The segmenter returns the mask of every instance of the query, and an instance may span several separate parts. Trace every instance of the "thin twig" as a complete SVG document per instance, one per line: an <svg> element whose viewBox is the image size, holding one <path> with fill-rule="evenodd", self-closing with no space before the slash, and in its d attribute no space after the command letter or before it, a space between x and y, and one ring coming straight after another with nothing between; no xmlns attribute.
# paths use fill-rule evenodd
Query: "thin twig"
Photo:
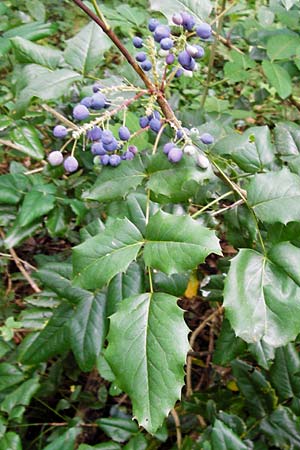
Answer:
<svg viewBox="0 0 300 450"><path fill-rule="evenodd" d="M235 207L240 205L244 203L244 200L242 199L240 199L234 203L223 208L217 211L211 213L210 216L213 217L214 217L222 213L227 211L228 210L235 208Z"/></svg>
<svg viewBox="0 0 300 450"><path fill-rule="evenodd" d="M194 344L197 337L205 327L213 318L221 313L223 309L224 308L220 307L217 309L206 318L201 323L193 332L190 339L190 347L193 349ZM188 355L187 359L186 374L186 384L187 388L186 389L186 393L187 397L189 397L193 394L192 383L192 360L191 356Z"/></svg>
<svg viewBox="0 0 300 450"><path fill-rule="evenodd" d="M65 117L57 111L48 105L47 104L43 104L41 105L43 109L50 113L62 122L64 123L71 128L75 130L79 129L78 128L78 126Z"/></svg>
<svg viewBox="0 0 300 450"><path fill-rule="evenodd" d="M174 407L170 412L173 418L175 424L176 430L177 444L178 450L180 450L182 446L182 434L181 432L180 419Z"/></svg>

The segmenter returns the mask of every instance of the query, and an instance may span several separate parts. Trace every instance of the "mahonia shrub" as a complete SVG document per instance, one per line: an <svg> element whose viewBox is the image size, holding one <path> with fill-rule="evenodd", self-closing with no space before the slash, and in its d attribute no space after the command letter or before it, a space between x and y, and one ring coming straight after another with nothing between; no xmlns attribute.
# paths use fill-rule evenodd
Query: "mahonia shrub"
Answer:
<svg viewBox="0 0 300 450"><path fill-rule="evenodd" d="M3 37L3 52L13 49L20 65L15 72L17 98L15 109L3 119L3 129L11 128L11 115L18 123L0 143L38 162L32 169L12 160L9 173L0 176L4 257L12 259L35 293L25 296L19 311L7 306L1 331L0 396L0 449L23 449L22 444L45 450L174 448L215 450L234 449L300 448L299 371L298 337L300 330L299 222L300 174L299 168L300 126L292 120L299 103L290 86L300 78L299 33L294 17L300 15L298 2L274 1L270 7L261 6L240 24L241 6L223 4L213 15L210 1L150 1L151 13L145 28L145 13L139 6L117 5L117 10L94 1L73 0L72 6L92 21L67 42L64 52L31 42L56 33L38 20L46 9L30 6L36 22L18 31L26 37L11 32ZM43 427L38 414L40 404L49 409L49 437L31 435L30 427ZM38 269L20 258L13 248L27 246L39 245L34 261ZM254 121L250 105L263 107L271 97L277 111L266 109L266 122ZM2 266L9 287L1 289L9 299L12 280L7 266ZM282 101L292 108L284 119L279 115ZM232 107L219 90L226 82ZM45 401L58 393L62 396L55 406ZM234 16L228 30L223 22L227 14ZM52 132L42 138L44 123ZM32 101L38 111L26 111ZM19 69L24 72L24 83L18 79ZM117 398L114 405L109 404L108 396ZM224 51L216 57L218 43Z"/></svg>

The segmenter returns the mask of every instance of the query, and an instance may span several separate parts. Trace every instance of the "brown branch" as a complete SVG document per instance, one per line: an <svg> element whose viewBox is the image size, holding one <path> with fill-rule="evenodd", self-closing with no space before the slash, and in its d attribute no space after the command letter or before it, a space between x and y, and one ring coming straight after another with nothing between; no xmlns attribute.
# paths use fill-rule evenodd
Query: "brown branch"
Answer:
<svg viewBox="0 0 300 450"><path fill-rule="evenodd" d="M173 408L170 412L173 418L175 425L176 429L177 443L178 450L180 450L182 446L182 435L181 431L180 420L176 410Z"/></svg>

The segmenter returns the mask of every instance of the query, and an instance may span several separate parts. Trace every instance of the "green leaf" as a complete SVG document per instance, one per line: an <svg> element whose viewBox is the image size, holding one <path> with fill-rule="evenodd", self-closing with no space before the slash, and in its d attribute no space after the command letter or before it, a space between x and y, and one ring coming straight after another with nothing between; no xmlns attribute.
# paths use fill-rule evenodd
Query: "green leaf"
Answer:
<svg viewBox="0 0 300 450"><path fill-rule="evenodd" d="M253 417L261 418L274 410L277 404L277 398L274 390L263 374L250 365L240 360L236 360L231 363L233 374L237 380L238 387L246 400L246 406L250 413Z"/></svg>
<svg viewBox="0 0 300 450"><path fill-rule="evenodd" d="M300 418L295 416L289 408L281 406L279 406L271 415L261 421L260 427L261 431L268 436L269 442L279 448L293 448L297 449L300 448Z"/></svg>
<svg viewBox="0 0 300 450"><path fill-rule="evenodd" d="M212 450L246 450L250 448L245 444L242 441L235 433L220 420L216 419L214 425L212 429L211 438Z"/></svg>
<svg viewBox="0 0 300 450"><path fill-rule="evenodd" d="M262 63L262 67L265 74L269 82L275 89L279 96L283 99L287 98L291 94L292 90L292 84L290 76L288 72L282 67L278 64L265 60Z"/></svg>
<svg viewBox="0 0 300 450"><path fill-rule="evenodd" d="M228 364L239 355L243 354L246 349L246 343L241 339L235 336L233 329L232 329L228 320L224 318L222 325L221 331L217 341L215 350L213 356L213 363L219 365L223 366Z"/></svg>
<svg viewBox="0 0 300 450"><path fill-rule="evenodd" d="M7 413L10 416L11 420L13 415L15 420L16 414L14 416L14 409L19 407L21 407L21 413L25 412L25 406L28 406L32 398L39 388L40 386L39 382L37 378L31 378L23 383L15 389L11 393L6 394L5 398L1 403L0 410ZM20 414L17 414L18 418L19 418Z"/></svg>
<svg viewBox="0 0 300 450"><path fill-rule="evenodd" d="M269 38L267 44L267 54L271 60L275 60L288 59L295 55L297 49L300 45L300 37L296 34L281 34L280 36L276 35Z"/></svg>
<svg viewBox="0 0 300 450"><path fill-rule="evenodd" d="M267 342L263 341L259 341L259 342L248 344L248 348L250 352L255 358L259 365L267 370L268 370L273 359L274 359L275 353L275 348L271 345L265 343Z"/></svg>
<svg viewBox="0 0 300 450"><path fill-rule="evenodd" d="M76 427L68 429L65 433L64 433L60 436L54 439L50 444L45 447L43 447L43 450L74 450L76 438L81 431L81 427Z"/></svg>
<svg viewBox="0 0 300 450"><path fill-rule="evenodd" d="M35 222L28 225L24 227L20 227L17 220L14 224L10 229L6 236L6 237L3 241L6 248L10 248L15 247L21 243L22 241L32 235L40 226L40 222Z"/></svg>
<svg viewBox="0 0 300 450"><path fill-rule="evenodd" d="M125 271L129 265L136 257L143 243L143 237L137 228L127 219L117 219L103 232L96 236L73 248L73 259L74 281L75 284L87 289L101 288L111 280L117 273Z"/></svg>
<svg viewBox="0 0 300 450"><path fill-rule="evenodd" d="M101 444L91 445L85 444L81 444L78 448L78 450L98 450L96 449L103 450L121 450L121 448L119 444L111 441L110 442L106 442Z"/></svg>
<svg viewBox="0 0 300 450"><path fill-rule="evenodd" d="M194 268L199 264L203 262L210 253L222 254L220 248L219 244L214 232L204 227L189 216L177 216L160 211L150 218L146 231L146 241L144 251L144 256L145 264L168 274L185 271Z"/></svg>
<svg viewBox="0 0 300 450"><path fill-rule="evenodd" d="M25 353L21 355L21 361L25 364L36 364L43 361L47 361L51 357L57 354L61 354L68 350L70 346L69 332L68 328L70 319L73 315L73 309L67 304L61 304L56 310L44 329L39 333L37 335Z"/></svg>
<svg viewBox="0 0 300 450"><path fill-rule="evenodd" d="M138 432L138 428L137 424L130 419L127 419L115 417L110 417L108 418L102 418L96 421L99 426L105 433L107 435L112 439L117 442L124 442L130 438L134 434Z"/></svg>
<svg viewBox="0 0 300 450"><path fill-rule="evenodd" d="M0 450L22 450L22 445L20 437L16 433L12 432L7 432L1 440L0 438Z"/></svg>
<svg viewBox="0 0 300 450"><path fill-rule="evenodd" d="M32 41L36 41L52 35L57 31L57 25L50 23L46 23L39 21L35 21L37 22L32 22L16 27L11 28L2 35L5 38L12 38L16 36L19 36L28 40Z"/></svg>
<svg viewBox="0 0 300 450"><path fill-rule="evenodd" d="M35 221L37 219L45 215L49 212L54 208L55 200L55 196L37 190L33 190L25 195L24 200L18 215L17 219L19 226L24 227Z"/></svg>
<svg viewBox="0 0 300 450"><path fill-rule="evenodd" d="M109 201L121 198L125 198L127 194L141 184L146 175L144 171L144 168L139 157L137 157L131 161L123 161L121 165L116 168L110 167L104 167L98 177L94 186L84 193L82 197L86 199L101 201Z"/></svg>
<svg viewBox="0 0 300 450"><path fill-rule="evenodd" d="M184 375L183 366L189 346L187 338L188 330L183 319L183 312L177 305L177 298L167 294L157 293L146 293L141 295L128 298L121 303L117 313L112 316L108 338L109 344L105 355L116 377L116 381L119 387L130 396L133 404L133 414L144 428L151 433L156 432L176 401L180 398Z"/></svg>
<svg viewBox="0 0 300 450"><path fill-rule="evenodd" d="M123 447L123 450L146 450L149 448L148 445L147 439L145 437L142 433L139 433L131 438L129 442Z"/></svg>
<svg viewBox="0 0 300 450"><path fill-rule="evenodd" d="M291 221L298 221L300 218L300 179L297 175L293 174L286 168L276 172L260 174L253 177L247 188L249 205L251 206L256 214L262 222L271 223L280 222L284 224Z"/></svg>
<svg viewBox="0 0 300 450"><path fill-rule="evenodd" d="M151 10L159 11L163 14L170 19L175 12L177 13L180 11L186 11L195 16L199 20L204 21L202 20L207 19L211 12L212 8L211 2L208 0L165 0L163 3L159 0L150 0L150 6Z"/></svg>
<svg viewBox="0 0 300 450"><path fill-rule="evenodd" d="M8 174L0 176L0 203L4 204L15 205L20 201L26 191L29 189L30 183L27 176L20 174Z"/></svg>
<svg viewBox="0 0 300 450"><path fill-rule="evenodd" d="M36 19L36 20L45 21L46 15L46 9L42 1L38 0L26 0L26 6L32 17Z"/></svg>
<svg viewBox="0 0 300 450"><path fill-rule="evenodd" d="M44 156L44 147L40 140L39 135L37 131L34 127L30 125L26 125L13 129L11 133L11 139L13 143L17 144L21 151L31 157L38 160L42 160Z"/></svg>
<svg viewBox="0 0 300 450"><path fill-rule="evenodd" d="M22 371L15 366L11 364L2 362L4 363L0 363L0 391L4 390L10 387L20 383L24 378Z"/></svg>
<svg viewBox="0 0 300 450"><path fill-rule="evenodd" d="M266 125L261 127L252 127L242 134L234 133L218 141L214 147L214 151L221 155L229 155L232 160L242 169L247 172L252 173L263 170L265 168L270 168L275 158L275 151L274 146L271 141L271 134L269 129Z"/></svg>
<svg viewBox="0 0 300 450"><path fill-rule="evenodd" d="M62 58L62 54L59 50L48 47L41 45L35 44L28 40L18 36L11 39L11 42L16 53L17 59L22 63L34 63L53 69L57 68Z"/></svg>
<svg viewBox="0 0 300 450"><path fill-rule="evenodd" d="M100 293L93 295L88 292L86 296L82 298L80 302L76 306L75 311L69 324L69 328L71 348L81 370L86 371L90 371L95 366L97 358L102 348L106 335L106 330L107 326L106 321L106 297L104 294Z"/></svg>
<svg viewBox="0 0 300 450"><path fill-rule="evenodd" d="M299 254L300 250L290 244L284 248L279 244L272 248L268 259L254 250L242 249L236 257L232 259L230 269L225 283L224 296L224 305L227 316L236 334L249 343L258 341L262 339L268 344L277 347L283 345L294 339L300 330L300 289L295 281L296 275L293 266L293 260ZM277 251L282 251L282 258L277 257Z"/></svg>
<svg viewBox="0 0 300 450"><path fill-rule="evenodd" d="M293 344L288 344L287 346L276 349L274 362L270 370L270 378L273 386L276 388L280 401L282 401L296 397L300 397L300 359L297 350Z"/></svg>
<svg viewBox="0 0 300 450"><path fill-rule="evenodd" d="M67 46L64 53L65 61L74 69L84 75L89 74L103 59L103 53L111 47L111 41L104 33L96 23L92 22L87 25L74 37L67 41Z"/></svg>

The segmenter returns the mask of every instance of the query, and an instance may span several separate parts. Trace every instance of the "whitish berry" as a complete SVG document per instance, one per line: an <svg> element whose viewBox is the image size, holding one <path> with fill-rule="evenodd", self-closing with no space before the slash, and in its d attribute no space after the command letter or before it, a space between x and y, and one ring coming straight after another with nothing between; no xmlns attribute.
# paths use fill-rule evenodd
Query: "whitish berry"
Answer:
<svg viewBox="0 0 300 450"><path fill-rule="evenodd" d="M192 145L186 145L184 148L184 153L190 155L190 156L195 155L196 151L196 148Z"/></svg>
<svg viewBox="0 0 300 450"><path fill-rule="evenodd" d="M89 111L86 106L79 104L75 106L73 110L73 117L78 120L83 120L89 117Z"/></svg>
<svg viewBox="0 0 300 450"><path fill-rule="evenodd" d="M58 138L62 138L66 137L68 132L65 126L61 125L58 125L54 127L53 131L53 135Z"/></svg>
<svg viewBox="0 0 300 450"><path fill-rule="evenodd" d="M118 131L119 137L120 139L124 141L128 141L131 135L129 129L125 126L121 126L123 127L120 127Z"/></svg>
<svg viewBox="0 0 300 450"><path fill-rule="evenodd" d="M211 26L207 23L202 23L201 25L197 26L196 31L196 33L200 38L205 39L209 39L212 34L212 30Z"/></svg>
<svg viewBox="0 0 300 450"><path fill-rule="evenodd" d="M64 167L66 171L71 173L76 171L78 168L78 162L76 158L72 156L68 156L65 160L64 163Z"/></svg>
<svg viewBox="0 0 300 450"><path fill-rule="evenodd" d="M142 48L143 46L143 39L137 36L134 37L132 42L133 42L134 47L138 48Z"/></svg>
<svg viewBox="0 0 300 450"><path fill-rule="evenodd" d="M214 142L214 138L211 134L207 133L203 133L200 137L200 140L205 144L209 145L213 143Z"/></svg>
<svg viewBox="0 0 300 450"><path fill-rule="evenodd" d="M209 166L209 161L207 157L205 155L199 154L197 158L197 164L199 167L203 169L207 169Z"/></svg>
<svg viewBox="0 0 300 450"><path fill-rule="evenodd" d="M183 153L179 148L175 147L174 147L169 151L168 156L168 160L173 163L177 163L178 162L182 159Z"/></svg>
<svg viewBox="0 0 300 450"><path fill-rule="evenodd" d="M52 151L48 156L48 161L51 166L58 166L62 164L63 160L63 156L61 152L59 151Z"/></svg>

